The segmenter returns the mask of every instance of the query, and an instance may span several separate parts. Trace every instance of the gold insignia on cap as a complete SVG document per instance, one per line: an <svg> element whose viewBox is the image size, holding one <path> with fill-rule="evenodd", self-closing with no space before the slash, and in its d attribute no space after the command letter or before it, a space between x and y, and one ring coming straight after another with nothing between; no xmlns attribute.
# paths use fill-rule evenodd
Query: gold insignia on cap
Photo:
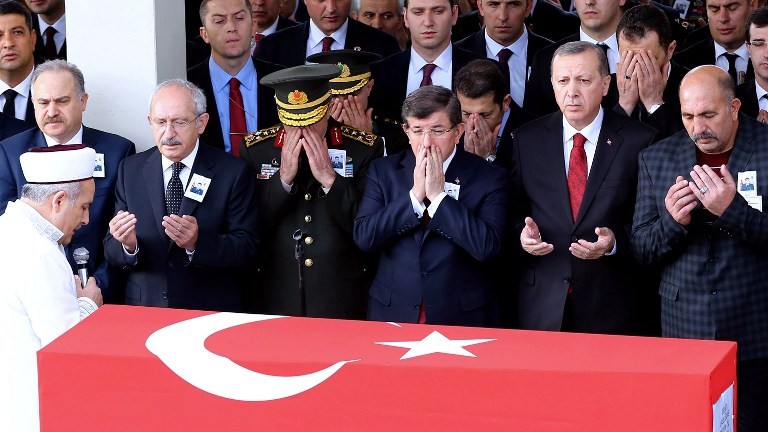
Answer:
<svg viewBox="0 0 768 432"><path fill-rule="evenodd" d="M346 77L350 76L350 71L349 66L340 62L337 65L341 71L341 73L339 77Z"/></svg>
<svg viewBox="0 0 768 432"><path fill-rule="evenodd" d="M288 102L293 105L295 105L307 103L308 97L306 93L301 91L297 89L290 93L289 92Z"/></svg>

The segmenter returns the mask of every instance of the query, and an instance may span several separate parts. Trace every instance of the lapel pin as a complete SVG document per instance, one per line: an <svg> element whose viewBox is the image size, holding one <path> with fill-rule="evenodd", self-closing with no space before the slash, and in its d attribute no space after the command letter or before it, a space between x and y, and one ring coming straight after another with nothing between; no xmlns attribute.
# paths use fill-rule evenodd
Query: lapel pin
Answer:
<svg viewBox="0 0 768 432"><path fill-rule="evenodd" d="M455 184L459 184L460 183L460 179L457 177L455 180Z"/></svg>
<svg viewBox="0 0 768 432"><path fill-rule="evenodd" d="M612 143L611 139L608 139L607 142L608 145L612 145Z"/></svg>

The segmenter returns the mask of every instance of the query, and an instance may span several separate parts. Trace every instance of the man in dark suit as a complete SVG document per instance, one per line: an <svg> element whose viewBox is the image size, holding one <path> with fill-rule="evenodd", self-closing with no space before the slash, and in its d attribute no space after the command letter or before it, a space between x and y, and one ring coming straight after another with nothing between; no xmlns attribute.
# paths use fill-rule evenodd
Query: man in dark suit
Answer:
<svg viewBox="0 0 768 432"><path fill-rule="evenodd" d="M453 76L465 65L475 59L486 58L454 46L450 41L451 27L456 21L458 14L458 8L454 0L407 0L404 15L405 24L411 33L411 48L376 63L371 66L375 83L370 100L380 133L386 138L387 154L394 154L408 148L408 141L402 130L401 107L406 96L424 85L438 85L449 89L453 88Z"/></svg>
<svg viewBox="0 0 768 432"><path fill-rule="evenodd" d="M683 128L680 112L678 89L680 82L688 70L670 61L674 52L676 45L669 23L664 13L657 7L650 5L638 5L628 10L620 20L617 30L621 60L617 73L618 102L614 108L615 112L628 116L654 127L658 132L657 139L663 139L675 133Z"/></svg>
<svg viewBox="0 0 768 432"><path fill-rule="evenodd" d="M754 8L755 0L707 0L707 16L712 39L703 40L688 48L675 54L673 59L681 65L689 69L702 65L715 65L727 71L737 85L754 78L754 73L746 43L746 33L748 17Z"/></svg>
<svg viewBox="0 0 768 432"><path fill-rule="evenodd" d="M203 24L200 35L211 47L211 57L207 62L203 62L187 71L188 79L204 91L208 102L210 121L201 136L205 144L238 155L240 141L248 132L275 125L278 121L275 112L274 92L271 88L259 84L260 78L281 68L275 65L252 59L250 48L252 37L251 5L249 0L204 0L201 4L201 16Z"/></svg>
<svg viewBox="0 0 768 432"><path fill-rule="evenodd" d="M536 116L541 116L558 111L558 107L561 101L556 101L550 79L551 75L551 63L555 50L564 43L576 41L584 41L596 44L603 49L608 58L609 71L613 75L616 71L616 66L620 59L616 34L616 29L622 14L622 10L625 0L574 0L575 7L579 14L581 21L579 32L557 42L539 51L532 64L526 89L524 108ZM619 97L615 84L612 84L607 97L603 98L603 106L611 110Z"/></svg>
<svg viewBox="0 0 768 432"><path fill-rule="evenodd" d="M370 291L368 318L372 320L449 325L492 326L498 323L497 304L493 295L493 277L485 269L484 264L499 252L506 225L508 194L508 175L504 170L460 149L457 145L464 130L458 99L448 90L439 86L427 86L417 90L406 98L403 107L404 128L410 140L411 150L374 161L370 168L367 183L354 228L355 243L365 252L379 254L379 266Z"/></svg>
<svg viewBox="0 0 768 432"><path fill-rule="evenodd" d="M19 156L32 148L50 147L62 144L83 144L96 150L99 170L94 172L95 188L94 200L90 207L90 223L77 231L72 241L65 249L65 253L75 273L76 265L72 257L72 251L83 246L89 251L88 272L97 279L97 285L102 288L108 301L115 300L108 295L112 286L117 284L114 273L110 272L103 257L102 240L108 229L108 222L112 215L115 200L114 191L118 168L122 160L136 151L133 143L122 137L83 126L82 118L88 99L81 71L74 65L62 60L56 60L39 65L31 79L38 128L28 130L0 142L0 213L5 211L7 203L21 197L23 187L26 181L19 162Z"/></svg>
<svg viewBox="0 0 768 432"><path fill-rule="evenodd" d="M639 266L632 256L629 234L633 211L637 172L637 155L654 141L655 132L652 128L600 107L600 100L607 92L610 78L606 58L602 50L589 42L570 42L557 49L553 62L552 83L562 110L524 125L515 132L511 162L513 219L523 251L521 277L517 285L519 326L525 329L627 334L643 333L647 311L640 310L643 286L639 282Z"/></svg>
<svg viewBox="0 0 768 432"><path fill-rule="evenodd" d="M307 56L323 51L335 49L354 49L379 54L384 58L400 51L397 40L391 35L349 18L350 8L350 0L311 0L306 2L310 20L294 27L280 31L263 39L257 47L254 54L256 58L289 67L305 64Z"/></svg>
<svg viewBox="0 0 768 432"><path fill-rule="evenodd" d="M0 107L3 113L28 123L32 126L36 125L34 109L30 95L31 84L31 76L35 65L34 48L38 37L33 28L32 17L28 9L22 4L14 0L0 0L0 32L8 38L3 49L3 54L0 58Z"/></svg>
<svg viewBox="0 0 768 432"><path fill-rule="evenodd" d="M468 50L480 56L487 57L498 61L502 71L506 75L505 80L513 101L519 107L523 106L524 95L530 66L536 53L553 42L526 30L524 21L532 6L532 0L478 0L477 5L482 16L485 29L477 32L473 35L455 44L455 46Z"/></svg>
<svg viewBox="0 0 768 432"><path fill-rule="evenodd" d="M531 0L532 8L526 22L529 30L543 37L553 41L559 41L578 32L580 24L579 18L576 14L565 11L546 0Z"/></svg>
<svg viewBox="0 0 768 432"><path fill-rule="evenodd" d="M465 125L465 131L460 145L465 151L475 154L492 163L503 160L497 159L497 151L510 153L514 130L534 118L515 104L509 94L505 92L506 86L503 76L495 63L486 59L479 59L471 62L461 69L454 79L454 91L461 105L462 119Z"/></svg>
<svg viewBox="0 0 768 432"><path fill-rule="evenodd" d="M768 431L768 394L768 265L768 218L764 212L768 181L768 128L739 113L740 101L734 97L734 85L726 72L713 66L703 66L690 72L680 86L680 102L685 129L640 153L640 171L636 206L632 229L632 247L640 261L662 266L662 277L658 292L661 297L661 323L663 336L673 337L727 340L738 342L737 365L738 431ZM737 180L755 179L756 191L737 191Z"/></svg>
<svg viewBox="0 0 768 432"><path fill-rule="evenodd" d="M200 142L199 137L209 119L205 109L205 97L200 89L185 80L170 80L158 85L151 99L149 121L157 147L127 158L120 167L116 189L116 214L109 223L109 233L104 240L106 258L110 265L127 272L125 304L134 305L226 311L244 311L247 291L254 286L249 268L255 260L257 252L257 216L253 177L245 163L220 150L209 147ZM203 194L191 194L191 185L199 183L205 185Z"/></svg>
<svg viewBox="0 0 768 432"><path fill-rule="evenodd" d="M278 111L282 125L253 133L246 137L242 146L242 157L258 175L257 186L264 249L258 266L262 281L255 298L256 311L262 313L332 318L365 319L367 294L372 276L373 261L357 249L351 235L354 218L360 201L365 175L372 160L383 155L383 143L374 135L330 120L329 93L334 89L355 88L368 81L358 73L351 73L344 82L328 82L340 74L340 68L335 63L298 66L269 75L262 81L274 87L279 102ZM305 101L303 105L290 103L297 98ZM341 68L350 71L349 64Z"/></svg>
<svg viewBox="0 0 768 432"><path fill-rule="evenodd" d="M747 29L747 41L751 62L754 67L755 78L737 86L736 91L736 96L741 102L740 112L763 123L768 123L768 51L766 43L768 39L768 7L757 8L750 16Z"/></svg>
<svg viewBox="0 0 768 432"><path fill-rule="evenodd" d="M66 38L66 29L65 0L25 0L26 6L37 16L33 18L33 28L38 36L35 48L35 54L44 60L65 59L67 55Z"/></svg>
<svg viewBox="0 0 768 432"><path fill-rule="evenodd" d="M370 26L390 34L397 39L401 49L406 48L410 36L404 26L403 19L403 10L399 0L353 0L351 14L352 18Z"/></svg>

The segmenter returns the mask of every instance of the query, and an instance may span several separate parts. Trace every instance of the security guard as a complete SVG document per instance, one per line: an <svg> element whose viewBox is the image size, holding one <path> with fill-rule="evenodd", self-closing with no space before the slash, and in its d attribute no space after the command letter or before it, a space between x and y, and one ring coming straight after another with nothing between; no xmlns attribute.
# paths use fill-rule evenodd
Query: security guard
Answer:
<svg viewBox="0 0 768 432"><path fill-rule="evenodd" d="M246 135L241 145L240 156L256 171L263 245L259 269L261 283L255 298L255 312L274 314L335 318L364 319L369 288L372 277L371 259L358 250L352 239L353 223L362 192L369 162L383 154L383 143L374 135L330 120L329 104L332 96L329 80L340 76L344 66L320 64L293 67L265 76L261 84L274 88L278 114L282 124ZM333 168L331 160L341 161L341 167ZM349 86L360 84L349 80Z"/></svg>

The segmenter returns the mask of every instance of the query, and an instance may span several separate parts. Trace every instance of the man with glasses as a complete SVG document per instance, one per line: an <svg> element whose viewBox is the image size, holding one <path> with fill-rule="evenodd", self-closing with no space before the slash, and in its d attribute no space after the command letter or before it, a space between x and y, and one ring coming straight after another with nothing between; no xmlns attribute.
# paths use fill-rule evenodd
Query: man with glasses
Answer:
<svg viewBox="0 0 768 432"><path fill-rule="evenodd" d="M254 194L254 180L246 164L221 150L206 146L198 139L209 121L205 97L200 89L185 80L170 80L157 85L151 99L148 120L157 147L125 159L119 170L116 189L116 214L109 223L109 233L104 241L106 257L110 265L127 271L127 284L124 296L125 303L132 305L227 311L244 311L246 290L253 286L248 270L255 259L257 250L257 218ZM198 184L202 193L193 193L190 186Z"/></svg>
<svg viewBox="0 0 768 432"><path fill-rule="evenodd" d="M736 87L736 96L741 102L740 112L763 123L768 123L768 44L768 8L764 7L756 10L750 15L747 30L747 45L752 64L754 66L755 78Z"/></svg>
<svg viewBox="0 0 768 432"><path fill-rule="evenodd" d="M492 326L498 323L497 303L493 297L493 275L485 269L484 264L499 253L507 219L508 173L457 147L465 128L459 102L450 90L439 86L425 86L413 92L405 99L402 109L403 129L408 137L411 149L373 162L354 227L354 241L364 252L379 254L379 266L370 291L368 320L448 325Z"/></svg>
<svg viewBox="0 0 768 432"><path fill-rule="evenodd" d="M515 132L511 162L514 230L523 249L521 277L517 285L519 326L525 329L626 334L649 332L650 311L641 309L642 294L649 288L641 283L639 266L632 256L629 234L633 214L639 152L654 142L655 129L601 107L601 99L608 91L610 76L606 57L602 49L588 41L565 43L555 51L552 66L552 84L561 112L554 113L524 125Z"/></svg>

